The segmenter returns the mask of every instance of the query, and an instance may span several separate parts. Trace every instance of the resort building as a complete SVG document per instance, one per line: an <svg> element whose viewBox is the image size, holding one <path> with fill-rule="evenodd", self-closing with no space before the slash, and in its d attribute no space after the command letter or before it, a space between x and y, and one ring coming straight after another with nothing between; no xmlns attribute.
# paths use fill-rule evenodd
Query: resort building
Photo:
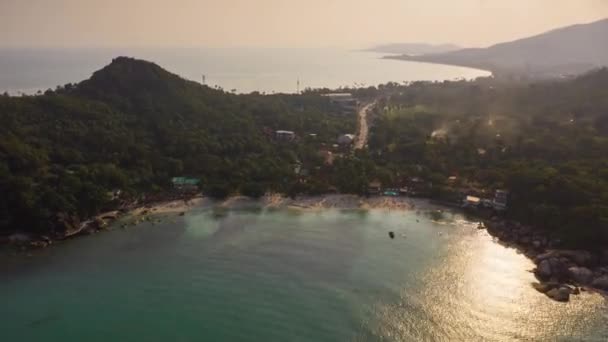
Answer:
<svg viewBox="0 0 608 342"><path fill-rule="evenodd" d="M295 134L293 131L279 130L278 129L275 133L275 137L278 141L282 141L289 142L295 140L296 135Z"/></svg>
<svg viewBox="0 0 608 342"><path fill-rule="evenodd" d="M382 185L379 180L375 180L368 184L368 193L374 195L379 194L381 191Z"/></svg>
<svg viewBox="0 0 608 342"><path fill-rule="evenodd" d="M349 93L331 93L329 94L324 94L323 96L328 98L331 104L338 106L341 110L341 114L355 114L358 106L358 101Z"/></svg>
<svg viewBox="0 0 608 342"><path fill-rule="evenodd" d="M200 182L200 180L196 178L180 177L174 177L171 181L173 185L174 189L176 189L182 191L199 191L198 186Z"/></svg>
<svg viewBox="0 0 608 342"><path fill-rule="evenodd" d="M466 196L463 205L464 208L478 208L481 202L481 198L474 196Z"/></svg>

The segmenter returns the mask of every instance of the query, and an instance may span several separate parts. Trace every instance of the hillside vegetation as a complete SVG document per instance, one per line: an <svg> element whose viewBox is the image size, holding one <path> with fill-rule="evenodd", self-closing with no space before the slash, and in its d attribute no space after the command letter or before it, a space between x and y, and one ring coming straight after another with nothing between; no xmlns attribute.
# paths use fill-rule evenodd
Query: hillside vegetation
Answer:
<svg viewBox="0 0 608 342"><path fill-rule="evenodd" d="M526 83L488 79L452 82L417 82L407 85L390 84L351 91L364 102L376 100L368 149L357 151L332 146L339 134L356 131L356 116L344 116L317 90L298 95L235 95L185 80L152 63L121 57L82 83L63 86L39 96L0 97L0 233L22 231L40 234L61 233L65 228L59 217L74 216L83 220L104 210L118 207L110 192L119 188L127 200L167 192L171 187L171 178L180 176L197 178L204 193L219 198L238 193L257 197L269 190L290 195L335 192L367 195L369 182L377 180L389 188L410 186L414 177L422 195L458 204L467 193L490 196L494 189L510 190L509 206L505 215L559 235L566 245L596 247L608 243L608 69L597 70L573 80ZM294 142L278 142L273 136L274 130L292 130L299 136Z"/></svg>
<svg viewBox="0 0 608 342"><path fill-rule="evenodd" d="M278 129L295 131L301 138L315 132L319 141L334 141L340 133L355 131L355 118L345 119L335 115L327 100L317 95L234 95L182 79L149 62L121 57L93 75L90 79L74 85L69 84L39 96L16 97L0 96L0 193L0 231L51 232L64 229L57 221L57 213L64 213L85 219L111 205L109 192L119 188L128 196L158 192L170 188L171 177L186 176L200 179L204 190L220 197L241 191L259 194L267 190L288 192L295 182L294 164L318 158L304 141L299 144L274 143L272 133Z"/></svg>

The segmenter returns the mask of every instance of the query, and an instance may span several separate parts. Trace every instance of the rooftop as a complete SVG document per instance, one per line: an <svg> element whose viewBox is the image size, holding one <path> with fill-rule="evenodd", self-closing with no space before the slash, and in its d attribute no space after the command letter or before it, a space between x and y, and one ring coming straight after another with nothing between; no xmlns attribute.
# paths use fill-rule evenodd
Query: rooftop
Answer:
<svg viewBox="0 0 608 342"><path fill-rule="evenodd" d="M196 178L180 177L175 177L171 180L174 185L198 185L200 182L200 180Z"/></svg>
<svg viewBox="0 0 608 342"><path fill-rule="evenodd" d="M352 94L348 93L328 93L330 94L326 94L322 95L324 96L332 98L352 98Z"/></svg>

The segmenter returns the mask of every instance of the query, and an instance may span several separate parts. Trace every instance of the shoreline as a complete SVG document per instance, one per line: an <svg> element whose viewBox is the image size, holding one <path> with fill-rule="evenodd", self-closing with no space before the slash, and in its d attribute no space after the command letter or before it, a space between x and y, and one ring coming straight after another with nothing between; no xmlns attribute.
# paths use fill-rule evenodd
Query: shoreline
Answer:
<svg viewBox="0 0 608 342"><path fill-rule="evenodd" d="M423 198L378 196L362 197L357 195L335 194L290 198L279 194L268 194L258 199L242 196L233 196L223 200L214 200L208 197L198 196L186 196L178 199L160 200L138 205L132 205L126 209L105 212L81 223L79 229L73 233L55 239L29 236L14 240L9 238L4 244L20 248L21 252L43 248L67 240L119 228L125 229L129 226L135 226L145 222L161 222L153 219L152 215L175 215L182 216L195 209L209 210L213 209L232 210L266 209L277 210L285 209L311 212L330 209L345 210L389 210L405 211L414 210L457 209ZM508 248L513 248L531 260L537 267L532 271L539 281L531 284L535 289L552 299L561 302L569 301L571 295L576 295L585 290L608 296L608 250L598 254L587 250L569 250L560 248L560 241L544 232L540 232L519 223L496 217L488 220L473 214L484 225L480 229L484 228L495 241ZM118 227L119 220L129 218L128 224L124 222Z"/></svg>
<svg viewBox="0 0 608 342"><path fill-rule="evenodd" d="M421 58L417 58L424 55L419 56L397 55L386 55L381 58L383 59L403 61L410 62L424 63L431 64L448 66L466 68L486 72L491 74L487 76L496 77L498 70L493 70L487 67L466 65L462 64L444 62L428 60Z"/></svg>
<svg viewBox="0 0 608 342"><path fill-rule="evenodd" d="M374 209L397 210L410 210L417 207L413 202L420 200L406 197L385 197L381 196L365 198L357 195L335 194L312 196L299 196L295 198L291 198L278 194L268 194L258 199L245 196L233 196L223 200L217 200L198 195L186 195L169 199L163 199L153 200L143 203L134 202L115 209L103 212L82 222L66 215L62 219L68 229L62 234L54 236L34 235L16 232L0 240L0 245L10 245L19 247L23 250L40 248L44 248L55 243L76 238L83 235L88 235L107 230L111 225L124 218L135 218L130 224L123 223L123 228L128 225L136 225L150 219L149 215L176 214L183 216L186 212L196 209L215 209L234 210L257 209L287 209L313 211L330 209L349 210L370 210ZM429 207L435 207L435 204L428 203Z"/></svg>
<svg viewBox="0 0 608 342"><path fill-rule="evenodd" d="M561 246L561 241L546 232L537 231L530 227L513 221L498 219L484 220L486 231L498 242L509 248L513 248L531 260L536 266L533 272L538 281L531 284L537 291L558 302L568 302L571 296L587 291L596 292L608 298L608 250L600 251L566 249Z"/></svg>

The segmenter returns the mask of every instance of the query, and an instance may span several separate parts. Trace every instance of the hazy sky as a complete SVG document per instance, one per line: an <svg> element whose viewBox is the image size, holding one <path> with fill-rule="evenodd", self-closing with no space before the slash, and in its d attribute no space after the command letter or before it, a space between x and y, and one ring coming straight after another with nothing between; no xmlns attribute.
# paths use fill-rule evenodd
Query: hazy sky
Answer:
<svg viewBox="0 0 608 342"><path fill-rule="evenodd" d="M270 47L295 46L338 46L361 47L376 43L403 42L455 43L465 46L482 46L535 34L554 28L571 24L588 22L608 17L608 0L0 0L0 46L239 46L266 46Z"/></svg>

